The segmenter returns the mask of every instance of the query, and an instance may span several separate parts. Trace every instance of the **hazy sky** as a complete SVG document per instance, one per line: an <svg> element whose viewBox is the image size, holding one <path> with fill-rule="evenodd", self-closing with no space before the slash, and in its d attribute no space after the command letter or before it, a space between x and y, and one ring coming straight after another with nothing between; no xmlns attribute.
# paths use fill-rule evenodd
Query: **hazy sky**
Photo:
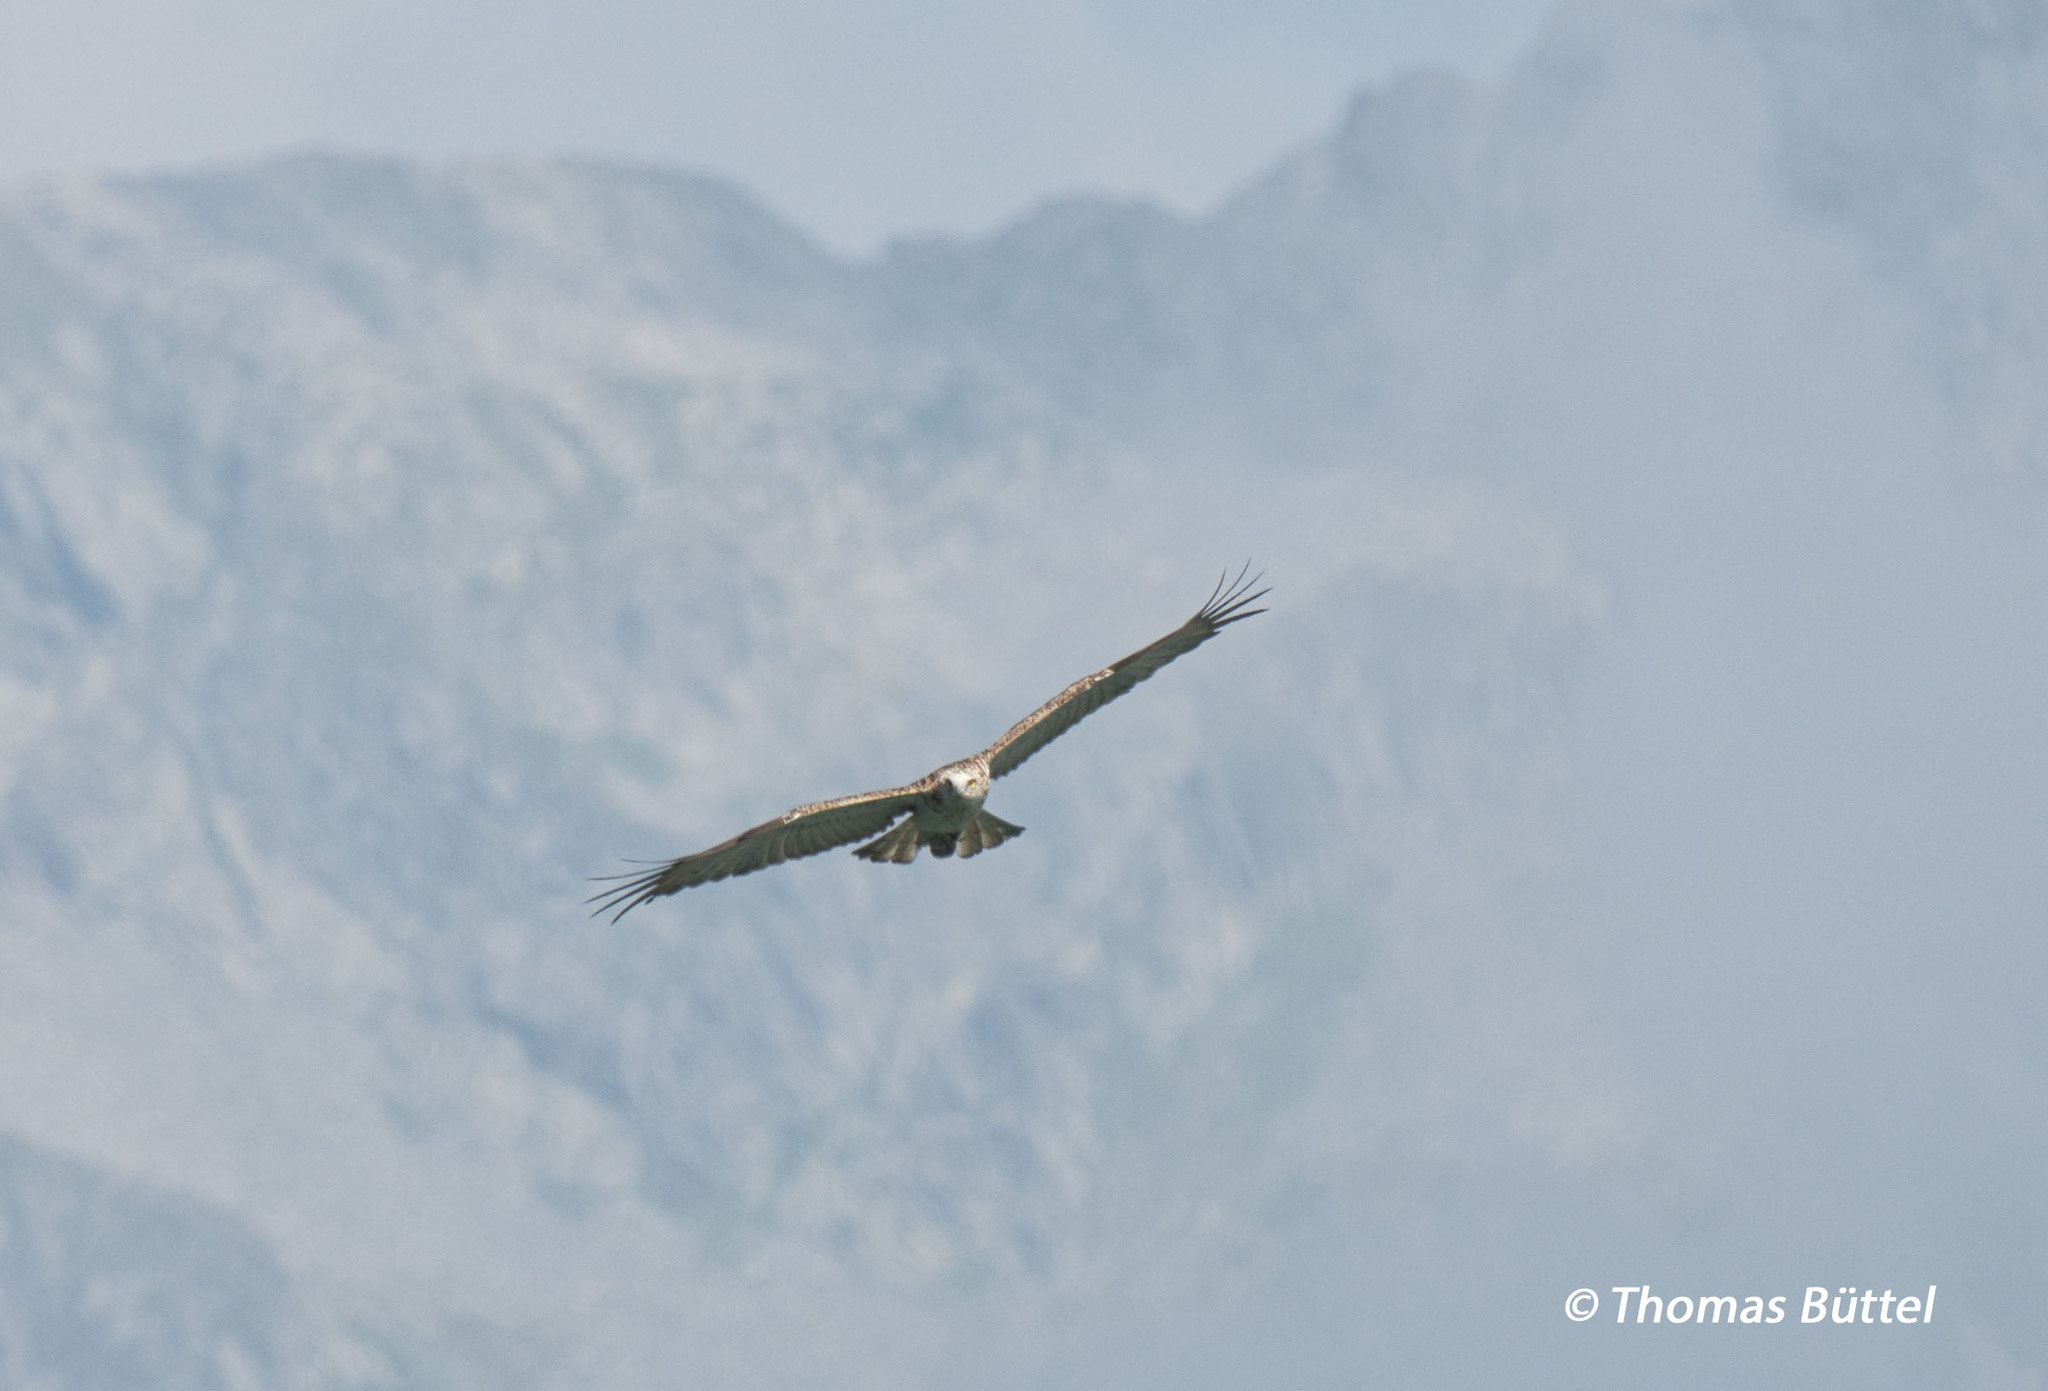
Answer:
<svg viewBox="0 0 2048 1391"><path fill-rule="evenodd" d="M1498 72L1531 37L1554 0L1056 0L692 0L295 0L8 0L0 13L0 183L51 170L122 169L237 159L304 142L420 155L581 152L708 169L738 178L836 249L861 251L903 230L985 230L1051 193L1083 189L1143 193L1187 209L1207 205L1289 146L1329 126L1352 89L1409 64L1446 64L1480 77Z"/></svg>

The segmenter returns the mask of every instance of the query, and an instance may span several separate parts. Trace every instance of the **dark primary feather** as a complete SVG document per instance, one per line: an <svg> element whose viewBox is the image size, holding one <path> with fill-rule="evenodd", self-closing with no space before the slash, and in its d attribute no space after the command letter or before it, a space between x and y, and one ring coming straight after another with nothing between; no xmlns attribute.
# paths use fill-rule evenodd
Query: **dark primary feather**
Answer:
<svg viewBox="0 0 2048 1391"><path fill-rule="evenodd" d="M1086 716L1126 692L1176 658L1194 649L1230 624L1266 611L1247 607L1270 591L1266 589L1249 592L1262 576L1247 578L1248 563L1233 581L1226 571L1207 602L1186 623L1153 643L1074 683L1016 724L981 755L989 761L991 778L1002 777Z"/></svg>
<svg viewBox="0 0 2048 1391"><path fill-rule="evenodd" d="M908 812L931 778L909 785L803 805L704 851L681 857L649 872L611 877L624 882L585 901L597 903L596 914L616 909L615 922L633 907L688 887L758 870L787 860L805 857L876 834Z"/></svg>

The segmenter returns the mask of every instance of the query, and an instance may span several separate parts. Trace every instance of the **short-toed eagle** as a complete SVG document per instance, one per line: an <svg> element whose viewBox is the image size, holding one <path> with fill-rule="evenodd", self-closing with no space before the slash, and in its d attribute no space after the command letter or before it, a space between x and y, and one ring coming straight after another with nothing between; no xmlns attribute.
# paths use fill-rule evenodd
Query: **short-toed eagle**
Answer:
<svg viewBox="0 0 2048 1391"><path fill-rule="evenodd" d="M594 897L598 913L616 909L615 921L636 906L684 888L750 872L875 835L853 853L874 862L911 863L920 847L929 847L935 857L972 857L1021 833L1023 829L982 809L992 780L1010 772L1074 724L1230 625L1265 611L1248 607L1269 591L1251 592L1259 577L1245 578L1248 566L1233 580L1226 574L1194 616L1164 637L1071 685L1018 722L985 751L943 766L914 783L800 806L709 849L673 860L652 870L613 877L621 882Z"/></svg>

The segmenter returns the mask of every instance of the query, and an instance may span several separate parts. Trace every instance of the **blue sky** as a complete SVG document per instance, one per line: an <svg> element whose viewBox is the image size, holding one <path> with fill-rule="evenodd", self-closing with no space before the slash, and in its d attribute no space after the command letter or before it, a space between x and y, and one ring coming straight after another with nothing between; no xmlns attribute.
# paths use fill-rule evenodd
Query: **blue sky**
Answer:
<svg viewBox="0 0 2048 1391"><path fill-rule="evenodd" d="M902 231L984 231L1050 194L1077 189L1143 194L1189 210L1207 205L1290 146L1328 127L1353 89L1408 65L1444 64L1481 77L1499 72L1536 31L1553 0L1385 0L1368 6L1320 0L987 0L806 0L770 6L739 0L663 5L633 0L308 0L290 5L252 0L10 0L0 24L0 184L51 171L129 169L234 160L305 142L416 155L590 153L707 169L735 177L835 249L861 252Z"/></svg>

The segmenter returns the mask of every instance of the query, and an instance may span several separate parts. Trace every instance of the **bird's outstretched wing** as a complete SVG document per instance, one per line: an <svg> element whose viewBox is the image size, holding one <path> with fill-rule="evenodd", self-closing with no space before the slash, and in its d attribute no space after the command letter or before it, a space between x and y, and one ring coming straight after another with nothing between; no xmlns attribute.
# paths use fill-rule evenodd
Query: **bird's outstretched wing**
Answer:
<svg viewBox="0 0 2048 1391"><path fill-rule="evenodd" d="M864 793L801 806L702 852L684 856L649 871L609 877L608 881L622 881L587 900L598 905L593 915L616 909L614 923L633 907L684 888L750 872L788 860L812 855L880 832L912 808L930 778L906 786Z"/></svg>
<svg viewBox="0 0 2048 1391"><path fill-rule="evenodd" d="M1004 776L1086 716L1126 692L1176 658L1199 646L1226 626L1266 611L1246 607L1270 592L1266 589L1250 592L1261 577L1246 578L1248 563L1234 580L1225 573L1203 607L1185 623L1162 638L1099 671L1078 680L1015 725L981 755L989 762L991 778Z"/></svg>

